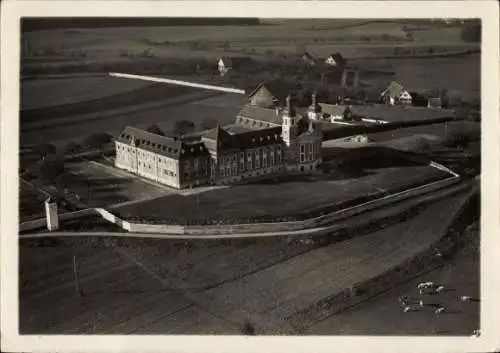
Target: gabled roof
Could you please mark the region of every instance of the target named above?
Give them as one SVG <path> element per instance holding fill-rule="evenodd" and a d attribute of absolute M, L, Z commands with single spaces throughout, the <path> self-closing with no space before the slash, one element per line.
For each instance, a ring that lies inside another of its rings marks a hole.
<path fill-rule="evenodd" d="M 136 147 L 169 157 L 178 159 L 180 156 L 182 146 L 181 140 L 174 138 L 150 133 L 143 130 L 128 126 L 125 128 L 116 140 L 123 143 L 130 144 L 134 143 Z"/>
<path fill-rule="evenodd" d="M 223 60 L 222 61 L 226 67 L 230 67 L 232 68 L 235 66 L 242 64 L 247 63 L 253 60 L 252 58 L 248 57 L 237 57 L 239 56 L 234 57 L 224 56 L 219 59 L 219 61 Z"/>
<path fill-rule="evenodd" d="M 306 52 L 302 55 L 302 58 L 313 61 L 315 60 L 313 56 L 310 53 Z"/>
<path fill-rule="evenodd" d="M 281 114 L 277 114 L 276 109 L 274 108 L 266 108 L 247 104 L 238 112 L 237 117 L 237 123 L 246 125 L 244 119 L 246 118 L 258 121 L 265 122 L 281 126 L 282 122 Z M 264 127 L 257 124 L 253 124 L 251 121 L 249 127 L 256 129 Z"/>
<path fill-rule="evenodd" d="M 383 91 L 381 95 L 385 96 L 389 96 L 393 98 L 396 98 L 400 96 L 405 90 L 404 86 L 398 82 L 394 81 L 392 81 L 387 88 Z"/>
<path fill-rule="evenodd" d="M 333 59 L 337 66 L 345 66 L 346 62 L 347 62 L 339 52 L 332 54 L 328 56 L 326 60 L 331 59 L 329 58 Z"/>
<path fill-rule="evenodd" d="M 292 93 L 292 98 L 300 88 L 300 84 L 294 82 L 283 80 L 272 80 L 265 82 L 261 83 L 254 89 L 250 91 L 250 94 L 248 94 L 248 98 L 250 98 L 256 94 L 260 89 L 265 89 L 277 100 L 275 102 L 284 103 L 286 98 L 288 94 Z"/>
<path fill-rule="evenodd" d="M 344 105 L 334 105 L 323 103 L 318 103 L 321 108 L 322 112 L 328 114 L 332 116 L 338 116 L 343 114 L 347 107 Z"/>

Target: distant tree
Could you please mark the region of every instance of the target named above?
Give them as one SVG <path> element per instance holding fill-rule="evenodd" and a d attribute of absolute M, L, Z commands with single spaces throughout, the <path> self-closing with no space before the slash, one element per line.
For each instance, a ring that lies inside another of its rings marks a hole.
<path fill-rule="evenodd" d="M 179 120 L 175 122 L 173 131 L 174 135 L 179 136 L 179 137 L 188 133 L 190 133 L 194 131 L 195 125 L 192 121 L 188 120 Z"/>
<path fill-rule="evenodd" d="M 75 154 L 80 153 L 83 149 L 84 148 L 80 145 L 74 142 L 69 142 L 64 148 L 64 153 L 67 154 Z"/>
<path fill-rule="evenodd" d="M 244 325 L 243 323 L 242 331 L 243 335 L 255 335 L 255 329 L 254 325 L 250 322 L 249 321 L 245 321 Z"/>
<path fill-rule="evenodd" d="M 210 117 L 202 120 L 201 125 L 202 129 L 206 130 L 211 129 L 216 127 L 218 123 L 218 120 L 213 118 L 211 118 Z"/>
<path fill-rule="evenodd" d="M 312 89 L 308 88 L 303 88 L 297 92 L 297 102 L 299 106 L 309 106 L 311 103 Z"/>
<path fill-rule="evenodd" d="M 165 136 L 164 132 L 156 125 L 151 125 L 145 130 L 148 132 L 159 135 Z"/>
<path fill-rule="evenodd" d="M 97 149 L 101 149 L 112 140 L 112 136 L 108 134 L 103 132 L 104 133 L 98 133 L 90 135 L 84 139 L 83 144 L 86 147 Z"/>
<path fill-rule="evenodd" d="M 55 145 L 51 144 L 41 144 L 41 145 L 34 147 L 33 150 L 40 154 L 40 158 L 44 158 L 50 155 L 56 154 L 56 152 L 57 150 Z"/>
<path fill-rule="evenodd" d="M 56 181 L 59 176 L 65 171 L 64 164 L 60 159 L 53 159 L 51 160 L 46 160 L 42 161 L 39 165 L 39 170 L 38 168 L 39 175 L 43 181 L 48 182 L 52 182 Z"/>

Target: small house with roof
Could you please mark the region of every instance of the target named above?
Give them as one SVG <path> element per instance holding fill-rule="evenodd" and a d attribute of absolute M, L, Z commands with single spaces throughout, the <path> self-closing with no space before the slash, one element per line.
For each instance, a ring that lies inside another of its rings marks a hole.
<path fill-rule="evenodd" d="M 229 72 L 230 70 L 237 69 L 249 64 L 253 61 L 250 57 L 233 57 L 225 56 L 218 59 L 218 70 L 221 76 L 223 76 Z"/>
<path fill-rule="evenodd" d="M 332 67 L 336 68 L 337 70 L 342 72 L 347 66 L 347 61 L 341 54 L 337 52 L 328 56 L 325 60 L 325 64 Z"/>
<path fill-rule="evenodd" d="M 310 66 L 314 66 L 316 65 L 316 61 L 312 55 L 310 53 L 306 52 L 302 55 L 302 59 L 306 65 Z"/>
<path fill-rule="evenodd" d="M 400 82 L 392 81 L 386 89 L 381 93 L 381 97 L 384 102 L 391 105 L 398 104 L 412 104 L 412 97 L 410 93 Z"/>

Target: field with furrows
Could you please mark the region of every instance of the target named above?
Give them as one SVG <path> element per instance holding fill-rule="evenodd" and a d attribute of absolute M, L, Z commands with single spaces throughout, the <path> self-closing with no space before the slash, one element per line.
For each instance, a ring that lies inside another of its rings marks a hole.
<path fill-rule="evenodd" d="M 201 334 L 206 333 L 237 334 L 247 319 L 254 323 L 258 332 L 272 334 L 289 327 L 285 318 L 353 284 L 380 273 L 412 256 L 439 238 L 446 229 L 446 220 L 450 218 L 459 206 L 464 197 L 462 193 L 429 205 L 413 217 L 373 233 L 320 248 L 287 240 L 283 238 L 244 240 L 206 240 L 202 241 L 132 240 L 125 246 L 116 247 L 59 245 L 40 247 L 20 246 L 20 333 L 154 333 Z M 75 282 L 73 274 L 73 255 L 76 255 L 82 297 L 75 294 Z"/>

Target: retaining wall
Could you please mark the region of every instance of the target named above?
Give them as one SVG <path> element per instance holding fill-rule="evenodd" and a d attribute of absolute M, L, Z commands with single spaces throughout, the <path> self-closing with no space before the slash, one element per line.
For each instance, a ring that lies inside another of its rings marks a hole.
<path fill-rule="evenodd" d="M 276 232 L 297 231 L 318 227 L 328 223 L 337 221 L 365 212 L 389 205 L 393 203 L 402 201 L 415 196 L 424 194 L 439 190 L 451 185 L 458 183 L 459 177 L 454 176 L 449 178 L 437 181 L 390 195 L 358 205 L 350 207 L 321 216 L 302 221 L 246 224 L 227 225 L 183 226 L 177 225 L 157 224 L 135 223 L 124 220 L 116 216 L 107 210 L 100 208 L 91 208 L 74 212 L 65 213 L 58 215 L 61 221 L 77 219 L 85 216 L 98 214 L 106 220 L 119 226 L 123 229 L 130 232 L 145 233 L 159 233 L 185 235 L 198 235 L 250 233 Z M 19 227 L 19 231 L 26 231 L 46 226 L 46 219 L 40 219 L 21 223 Z"/>

